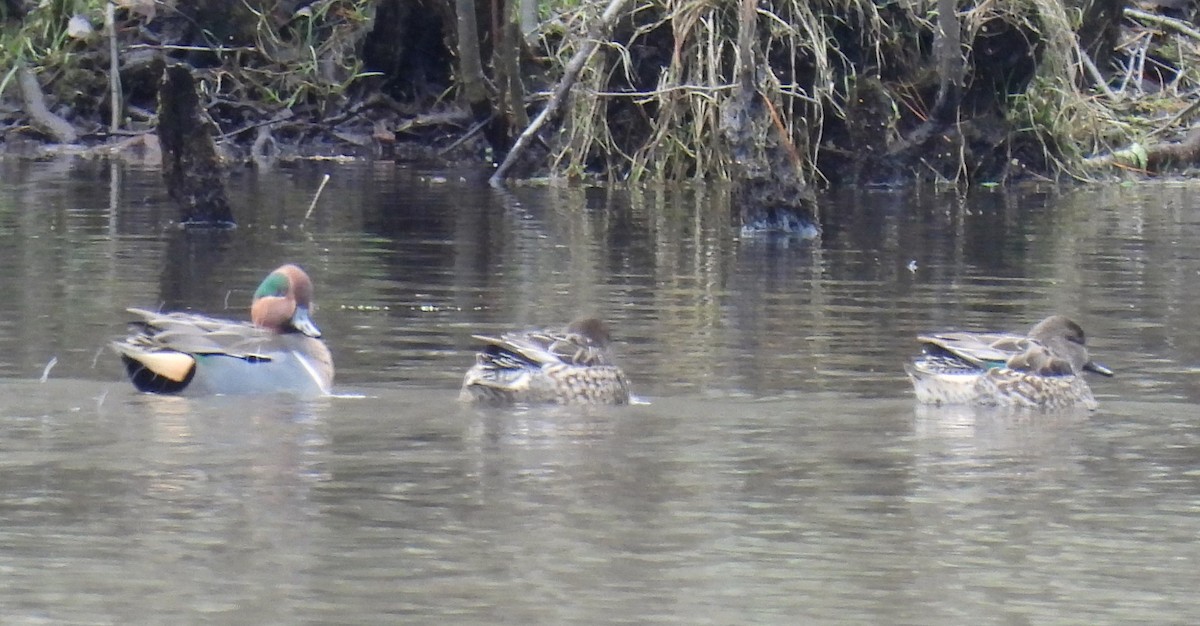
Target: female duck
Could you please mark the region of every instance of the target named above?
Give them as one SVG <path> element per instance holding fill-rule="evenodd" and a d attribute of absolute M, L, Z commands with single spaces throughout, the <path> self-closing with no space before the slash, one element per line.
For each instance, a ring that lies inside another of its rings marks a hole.
<path fill-rule="evenodd" d="M 334 373 L 331 353 L 320 339 L 321 333 L 309 317 L 313 288 L 307 273 L 295 265 L 287 264 L 275 270 L 263 280 L 253 297 L 250 323 L 214 319 L 199 315 L 182 313 L 161 313 L 133 308 L 127 310 L 140 318 L 133 323 L 137 331 L 127 338 L 112 344 L 120 356 L 133 383 L 140 391 L 158 393 L 184 393 L 190 395 L 256 393 L 286 391 L 304 395 L 325 395 L 331 390 Z"/>
<path fill-rule="evenodd" d="M 1114 374 L 1108 368 L 1089 359 L 1082 328 L 1067 317 L 1056 315 L 1047 318 L 1034 326 L 1028 334 L 947 332 L 920 336 L 924 353 L 905 368 L 914 385 L 918 401 L 927 404 L 970 404 L 988 406 L 1051 408 L 1082 407 L 1093 411 L 1098 405 L 1083 375 L 1085 369 L 1108 377 Z"/>
<path fill-rule="evenodd" d="M 499 337 L 473 336 L 486 344 L 477 355 L 476 364 L 466 373 L 460 394 L 461 401 L 489 404 L 536 403 L 581 404 L 627 404 L 630 398 L 629 386 L 623 371 L 614 364 L 608 349 L 610 337 L 606 324 L 597 318 L 581 318 L 561 330 L 545 330 L 505 333 Z"/>

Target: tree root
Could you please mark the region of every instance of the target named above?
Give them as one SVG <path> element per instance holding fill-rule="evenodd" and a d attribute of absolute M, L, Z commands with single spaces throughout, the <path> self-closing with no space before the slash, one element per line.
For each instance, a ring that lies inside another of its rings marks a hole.
<path fill-rule="evenodd" d="M 45 102 L 45 97 L 35 75 L 29 69 L 22 60 L 17 69 L 18 83 L 24 110 L 29 116 L 32 124 L 40 130 L 48 134 L 58 143 L 71 144 L 78 142 L 78 134 L 73 126 L 63 118 L 49 110 Z"/>

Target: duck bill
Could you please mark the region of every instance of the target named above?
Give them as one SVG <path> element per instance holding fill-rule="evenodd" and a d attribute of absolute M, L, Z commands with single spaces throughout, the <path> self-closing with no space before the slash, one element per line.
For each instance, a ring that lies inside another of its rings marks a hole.
<path fill-rule="evenodd" d="M 1083 369 L 1089 371 L 1105 376 L 1110 377 L 1114 376 L 1114 372 L 1109 368 L 1101 363 L 1097 363 L 1092 361 L 1089 361 L 1083 365 Z"/>
<path fill-rule="evenodd" d="M 309 337 L 318 338 L 321 336 L 321 332 L 311 319 L 307 307 L 299 306 L 296 310 L 291 321 L 293 327 L 298 331 Z"/>

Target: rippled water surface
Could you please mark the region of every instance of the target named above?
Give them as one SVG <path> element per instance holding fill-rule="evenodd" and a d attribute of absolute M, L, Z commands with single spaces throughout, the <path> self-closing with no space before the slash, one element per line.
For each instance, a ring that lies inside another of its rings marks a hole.
<path fill-rule="evenodd" d="M 845 192 L 823 198 L 826 230 L 818 241 L 738 238 L 718 193 L 560 188 L 491 191 L 478 174 L 422 171 L 391 164 L 299 167 L 234 173 L 229 186 L 241 227 L 231 232 L 182 234 L 155 171 L 67 162 L 0 164 L 0 574 L 0 623 L 655 623 L 706 624 L 859 622 L 896 624 L 1195 623 L 1200 620 L 1197 566 L 1200 561 L 1200 319 L 1200 213 L 1188 183 L 1063 190 L 982 191 L 965 199 L 931 191 Z M 338 363 L 337 396 L 308 402 L 287 396 L 187 399 L 135 394 L 106 344 L 125 333 L 125 306 L 191 310 L 241 319 L 263 274 L 286 260 L 302 264 L 316 281 L 316 315 Z M 915 406 L 902 370 L 918 332 L 936 329 L 1024 329 L 1053 311 L 1082 322 L 1094 355 L 1119 373 L 1093 382 L 1100 411 L 1015 414 Z M 473 359 L 471 334 L 561 323 L 582 312 L 598 313 L 614 325 L 617 353 L 645 404 L 619 408 L 470 409 L 455 402 L 458 382 Z M 310 201 L 326 171 L 334 176 L 307 219 Z"/>

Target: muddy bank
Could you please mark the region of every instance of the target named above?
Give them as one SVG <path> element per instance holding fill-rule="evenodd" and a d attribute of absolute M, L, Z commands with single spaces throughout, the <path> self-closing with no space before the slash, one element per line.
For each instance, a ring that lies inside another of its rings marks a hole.
<path fill-rule="evenodd" d="M 1081 178 L 1191 166 L 1196 156 L 1189 95 L 1200 87 L 1185 68 L 1196 64 L 1196 9 L 1191 3 L 1090 0 L 998 3 L 912 2 L 830 2 L 733 0 L 710 4 L 639 0 L 543 5 L 539 16 L 518 0 L 199 0 L 174 3 L 122 0 L 106 15 L 104 2 L 5 2 L 3 14 L 9 48 L 2 107 L 3 149 L 10 154 L 41 154 L 48 144 L 82 146 L 95 152 L 153 156 L 157 84 L 167 63 L 185 63 L 200 83 L 201 105 L 213 121 L 225 160 L 343 156 L 381 159 L 471 161 L 488 168 L 500 163 L 558 89 L 566 94 L 560 109 L 531 135 L 510 175 L 624 180 L 752 177 L 766 202 L 804 204 L 811 188 L 832 185 L 896 185 L 920 179 L 966 185 L 1030 178 Z M 569 63 L 582 57 L 577 73 L 564 83 Z M 604 29 L 602 11 L 616 11 Z"/>

